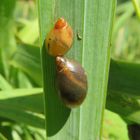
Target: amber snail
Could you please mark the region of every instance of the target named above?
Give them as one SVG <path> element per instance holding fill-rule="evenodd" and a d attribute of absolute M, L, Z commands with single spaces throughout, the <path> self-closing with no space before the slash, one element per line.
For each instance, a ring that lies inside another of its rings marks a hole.
<path fill-rule="evenodd" d="M 45 43 L 47 49 L 49 54 L 53 56 L 63 56 L 71 47 L 73 40 L 73 31 L 71 27 L 63 18 L 59 18 L 55 24 L 53 28 L 49 33 L 46 38 Z"/>
<path fill-rule="evenodd" d="M 77 62 L 73 60 L 70 60 L 66 58 L 58 56 L 57 58 L 56 56 L 56 61 L 57 75 L 57 79 L 60 92 L 60 96 L 65 105 L 70 108 L 76 107 L 80 105 L 84 100 L 86 96 L 87 92 L 87 77 L 84 70 L 81 65 Z"/>

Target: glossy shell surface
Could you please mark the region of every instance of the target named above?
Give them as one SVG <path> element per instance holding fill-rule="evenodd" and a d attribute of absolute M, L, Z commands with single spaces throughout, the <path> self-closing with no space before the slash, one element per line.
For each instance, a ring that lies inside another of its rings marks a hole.
<path fill-rule="evenodd" d="M 73 31 L 69 24 L 62 18 L 59 18 L 55 24 L 54 27 L 47 36 L 45 42 L 45 44 L 49 54 L 53 56 L 62 56 L 67 53 L 67 52 L 71 47 L 73 40 Z"/>
<path fill-rule="evenodd" d="M 60 92 L 60 96 L 65 105 L 70 108 L 76 107 L 80 105 L 84 100 L 86 96 L 87 92 L 87 77 L 84 70 L 80 64 L 75 61 L 71 60 L 61 57 L 56 57 L 57 73 L 57 79 L 58 85 Z"/>

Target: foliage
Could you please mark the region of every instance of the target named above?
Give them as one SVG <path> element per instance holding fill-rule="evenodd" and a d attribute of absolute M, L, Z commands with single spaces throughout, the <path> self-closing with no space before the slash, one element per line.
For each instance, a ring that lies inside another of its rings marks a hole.
<path fill-rule="evenodd" d="M 0 23 L 0 139 L 5 140 L 13 140 L 17 139 L 28 140 L 44 140 L 45 138 L 45 122 L 43 98 L 41 61 L 40 60 L 39 35 L 37 13 L 36 5 L 34 1 L 14 1 L 9 0 L 5 1 L 1 1 L 0 8 L 0 14 L 1 18 Z M 102 139 L 117 140 L 123 140 L 128 139 L 126 127 L 127 123 L 140 123 L 139 116 L 140 105 L 139 86 L 140 80 L 139 73 L 140 65 L 133 62 L 140 62 L 140 36 L 139 21 L 136 15 L 131 1 L 125 1 L 118 1 L 118 4 L 116 12 L 116 16 L 112 38 L 112 51 L 111 55 L 113 59 L 111 60 L 109 78 L 107 101 L 106 108 L 119 114 L 124 119 L 122 120 L 117 116 L 107 111 L 105 115 Z M 94 86 L 92 90 L 90 86 L 90 91 L 97 91 L 101 90 L 100 84 L 107 85 L 107 74 L 105 80 L 97 81 L 99 74 L 105 72 L 101 69 L 107 64 L 96 62 L 100 62 L 101 55 L 100 53 L 96 54 L 96 51 L 100 52 L 99 46 L 105 41 L 107 47 L 108 38 L 104 38 L 110 27 L 103 21 L 107 18 L 104 9 L 107 9 L 109 5 L 104 5 L 105 0 L 101 5 L 103 8 L 98 9 L 97 3 L 93 5 L 93 12 L 86 11 L 87 10 L 88 3 L 77 2 L 69 4 L 69 5 L 74 13 L 63 13 L 66 3 L 61 1 L 56 7 L 58 8 L 61 4 L 62 10 L 58 12 L 55 18 L 61 15 L 62 12 L 73 27 L 76 32 L 78 27 L 78 31 L 82 37 L 82 41 L 74 40 L 73 48 L 67 56 L 74 57 L 77 61 L 81 62 L 88 73 L 88 75 L 95 75 L 89 79 Z M 87 117 L 83 115 L 80 123 L 79 115 L 90 112 L 95 106 L 96 101 L 93 101 L 93 98 L 103 100 L 101 98 L 105 94 L 100 94 L 100 96 L 91 95 L 86 104 L 84 105 L 91 108 L 87 112 L 83 106 L 80 112 L 79 110 L 73 110 L 71 117 L 75 117 L 74 122 L 69 121 L 69 124 L 72 128 L 72 124 L 77 126 L 72 130 L 78 132 L 77 124 L 83 126 L 83 122 Z M 45 27 L 41 31 L 42 43 L 48 29 L 49 30 L 53 23 L 52 15 L 43 15 L 39 13 L 42 19 L 49 16 L 52 22 L 51 24 L 47 21 L 50 26 L 39 25 Z M 93 58 L 94 62 L 93 62 L 93 70 L 87 61 L 86 57 Z M 89 56 L 90 49 L 92 42 L 97 50 L 93 48 L 94 56 Z M 68 117 L 70 111 L 63 107 L 61 111 Z M 90 119 L 85 122 L 90 121 L 94 124 L 91 119 L 95 118 L 97 114 L 93 111 L 92 118 L 89 114 Z M 98 110 L 100 106 L 102 109 L 98 115 L 102 113 L 104 104 L 102 100 L 102 104 L 98 104 Z M 91 25 L 88 22 L 92 16 L 96 19 Z M 81 13 L 80 8 L 86 5 L 85 13 Z M 117 132 L 122 126 L 122 135 L 119 136 Z M 91 33 L 91 26 L 95 28 L 96 32 L 95 31 Z M 98 131 L 100 127 L 98 129 L 92 128 L 92 130 Z M 90 137 L 96 136 L 93 132 Z M 100 28 L 100 24 L 104 24 L 102 28 Z M 95 123 L 99 123 L 101 118 L 97 118 L 100 119 Z M 82 126 L 79 131 L 83 132 Z M 82 46 L 87 46 L 87 51 L 86 49 Z M 92 107 L 90 102 L 94 102 Z M 53 62 L 52 57 L 51 59 L 51 65 Z M 85 31 L 83 27 L 87 27 Z M 91 39 L 89 35 L 94 38 Z M 82 16 L 78 16 L 79 13 Z M 114 126 L 114 120 L 116 121 Z M 105 17 L 102 14 L 104 13 Z"/>

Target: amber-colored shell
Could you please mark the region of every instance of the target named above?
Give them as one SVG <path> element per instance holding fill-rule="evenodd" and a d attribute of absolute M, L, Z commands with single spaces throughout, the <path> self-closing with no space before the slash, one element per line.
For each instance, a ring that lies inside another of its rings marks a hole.
<path fill-rule="evenodd" d="M 60 92 L 60 96 L 65 105 L 70 108 L 76 107 L 80 105 L 84 100 L 86 96 L 87 92 L 87 77 L 84 70 L 80 64 L 75 61 L 71 60 L 61 57 L 56 57 L 57 75 L 57 79 L 58 85 Z"/>
<path fill-rule="evenodd" d="M 71 47 L 73 40 L 73 33 L 72 29 L 68 23 L 62 18 L 61 18 L 59 19 L 58 19 L 54 26 L 54 27 L 47 36 L 45 42 L 45 44 L 48 50 L 48 53 L 53 56 L 63 56 Z"/>

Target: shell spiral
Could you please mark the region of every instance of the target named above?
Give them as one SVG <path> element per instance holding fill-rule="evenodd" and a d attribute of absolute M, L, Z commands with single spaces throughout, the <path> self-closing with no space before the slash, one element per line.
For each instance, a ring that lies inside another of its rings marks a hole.
<path fill-rule="evenodd" d="M 45 45 L 47 49 L 49 54 L 53 56 L 62 56 L 67 53 L 67 52 L 71 47 L 73 40 L 73 31 L 70 25 L 62 18 L 58 19 L 53 28 L 49 33 L 47 36 L 45 41 Z"/>
<path fill-rule="evenodd" d="M 57 73 L 57 80 L 60 92 L 60 96 L 65 105 L 70 108 L 76 107 L 80 105 L 84 100 L 86 96 L 87 92 L 87 77 L 84 70 L 80 64 L 75 61 L 71 60 L 61 57 L 56 57 Z"/>

